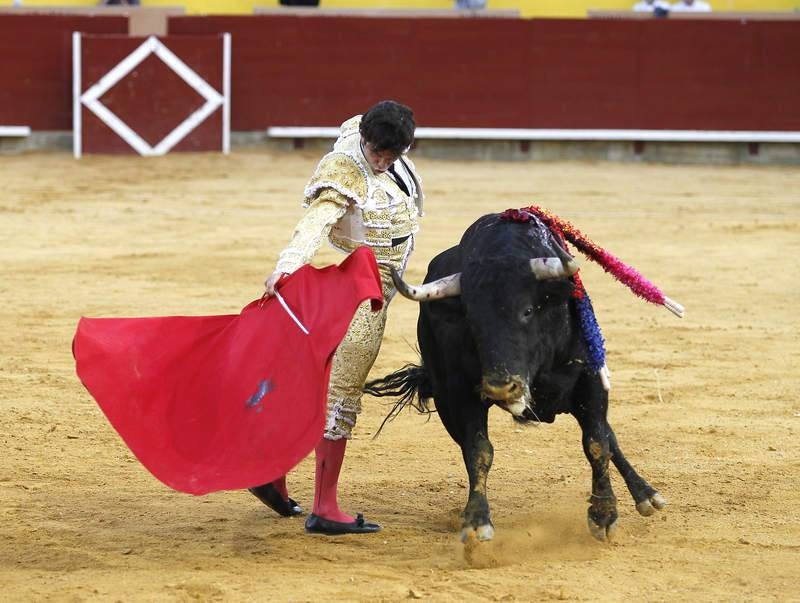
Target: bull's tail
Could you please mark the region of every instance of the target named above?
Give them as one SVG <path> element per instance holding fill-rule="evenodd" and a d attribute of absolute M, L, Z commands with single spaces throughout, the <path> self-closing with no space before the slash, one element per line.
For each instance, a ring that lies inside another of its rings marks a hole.
<path fill-rule="evenodd" d="M 409 363 L 402 368 L 384 377 L 367 382 L 364 387 L 364 392 L 376 397 L 398 397 L 388 414 L 381 424 L 374 437 L 378 436 L 386 423 L 396 417 L 405 407 L 410 406 L 421 413 L 429 414 L 436 411 L 429 408 L 429 404 L 432 397 L 432 385 L 424 367 Z"/>

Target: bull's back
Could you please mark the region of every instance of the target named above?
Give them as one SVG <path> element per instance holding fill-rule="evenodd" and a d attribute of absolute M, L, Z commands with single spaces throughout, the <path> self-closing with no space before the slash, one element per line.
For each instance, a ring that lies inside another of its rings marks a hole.
<path fill-rule="evenodd" d="M 424 280 L 425 283 L 431 282 L 438 279 L 461 271 L 461 259 L 459 246 L 454 246 L 440 253 L 430 261 L 427 274 Z"/>

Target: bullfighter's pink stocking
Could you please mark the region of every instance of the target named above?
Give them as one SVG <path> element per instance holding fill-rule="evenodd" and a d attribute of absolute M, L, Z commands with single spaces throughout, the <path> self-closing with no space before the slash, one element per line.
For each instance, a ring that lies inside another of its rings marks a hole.
<path fill-rule="evenodd" d="M 339 522 L 351 523 L 355 519 L 338 509 L 337 492 L 338 481 L 347 443 L 347 439 L 329 440 L 323 437 L 316 449 L 316 466 L 315 495 L 313 512 L 323 518 Z"/>

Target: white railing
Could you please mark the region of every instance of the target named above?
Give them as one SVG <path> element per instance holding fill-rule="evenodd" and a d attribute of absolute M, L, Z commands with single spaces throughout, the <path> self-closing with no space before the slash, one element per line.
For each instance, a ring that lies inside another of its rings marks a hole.
<path fill-rule="evenodd" d="M 30 136 L 31 132 L 30 127 L 26 126 L 0 126 L 0 137 L 26 137 Z"/>
<path fill-rule="evenodd" d="M 790 131 L 720 131 L 698 130 L 654 130 L 632 129 L 524 129 L 502 128 L 450 128 L 418 127 L 415 132 L 416 139 L 481 140 L 576 141 L 647 141 L 701 142 L 796 143 L 800 142 L 800 132 Z M 339 134 L 339 127 L 270 127 L 267 131 L 268 136 L 274 138 L 337 138 Z"/>

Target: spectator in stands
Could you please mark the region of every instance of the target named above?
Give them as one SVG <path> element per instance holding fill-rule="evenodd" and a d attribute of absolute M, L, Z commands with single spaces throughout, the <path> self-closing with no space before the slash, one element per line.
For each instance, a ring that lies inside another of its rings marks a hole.
<path fill-rule="evenodd" d="M 711 12 L 711 6 L 706 2 L 702 0 L 681 0 L 671 5 L 671 12 Z"/>
<path fill-rule="evenodd" d="M 390 272 L 392 267 L 402 274 L 414 245 L 414 236 L 418 229 L 417 216 L 421 213 L 422 191 L 414 166 L 404 155 L 414 140 L 415 122 L 410 108 L 393 101 L 382 101 L 363 114 L 345 121 L 332 151 L 324 156 L 304 190 L 306 212 L 297 225 L 288 246 L 281 252 L 274 271 L 265 282 L 265 294 L 273 295 L 280 279 L 310 261 L 324 239 L 346 254 L 363 245 L 369 246 L 380 263 L 380 272 L 385 303 L 381 311 L 372 313 L 368 301 L 359 308 L 333 358 L 327 398 L 328 418 L 323 436 L 316 448 L 316 472 L 313 511 L 304 523 L 307 532 L 327 534 L 378 532 L 380 525 L 365 522 L 363 516 L 352 517 L 339 509 L 337 498 L 337 485 L 347 442 L 350 438 L 361 406 L 362 389 L 380 348 L 386 317 L 386 308 L 395 292 Z M 299 515 L 303 510 L 289 497 L 284 478 L 249 490 L 263 502 L 282 516 Z"/>
<path fill-rule="evenodd" d="M 641 0 L 632 7 L 633 12 L 645 12 L 654 13 L 657 11 L 670 11 L 670 3 L 665 0 Z"/>
<path fill-rule="evenodd" d="M 486 0 L 455 0 L 455 9 L 476 10 L 480 10 L 485 9 L 487 4 Z"/>

